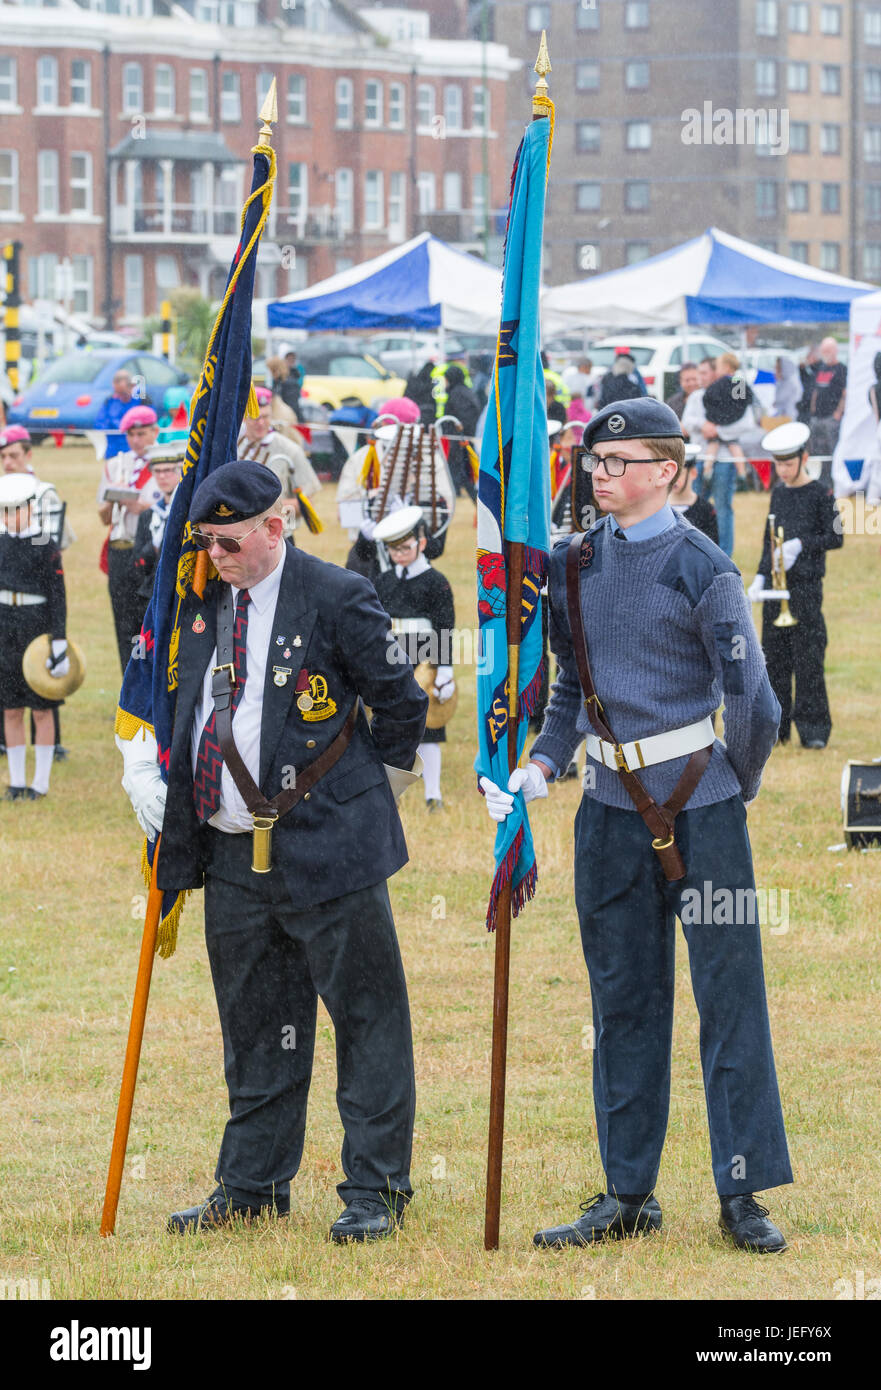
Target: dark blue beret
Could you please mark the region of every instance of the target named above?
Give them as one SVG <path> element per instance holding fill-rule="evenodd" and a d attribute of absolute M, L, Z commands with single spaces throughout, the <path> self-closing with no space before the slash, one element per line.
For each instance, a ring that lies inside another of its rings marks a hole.
<path fill-rule="evenodd" d="M 650 438 L 684 438 L 681 423 L 672 408 L 651 396 L 616 401 L 599 411 L 586 425 L 583 434 L 583 445 L 590 449 L 598 442 Z"/>
<path fill-rule="evenodd" d="M 230 525 L 254 518 L 272 507 L 281 494 L 282 486 L 276 474 L 264 464 L 249 460 L 235 460 L 214 470 L 197 488 L 192 500 L 189 513 L 190 522 L 196 524 Z"/>

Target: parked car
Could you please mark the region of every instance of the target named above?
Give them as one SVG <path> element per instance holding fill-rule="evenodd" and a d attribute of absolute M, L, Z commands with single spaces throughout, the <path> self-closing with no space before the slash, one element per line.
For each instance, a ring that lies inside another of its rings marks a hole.
<path fill-rule="evenodd" d="M 369 407 L 390 398 L 404 395 L 405 380 L 393 374 L 371 355 L 361 352 L 344 338 L 321 342 L 315 340 L 297 347 L 298 361 L 305 374 L 301 396 L 310 401 L 324 406 L 331 410 L 340 408 L 346 399 L 356 398 Z"/>
<path fill-rule="evenodd" d="M 52 431 L 79 432 L 94 429 L 99 410 L 112 393 L 112 380 L 115 372 L 125 369 L 135 379 L 142 379 L 146 397 L 161 416 L 165 393 L 169 388 L 190 387 L 188 375 L 159 356 L 134 350 L 95 349 L 70 352 L 50 363 L 40 374 L 37 380 L 18 397 L 8 411 L 8 423 L 25 425 L 37 443 Z"/>
<path fill-rule="evenodd" d="M 688 329 L 687 356 L 681 336 L 674 334 L 650 336 L 624 333 L 600 340 L 589 347 L 585 355 L 590 359 L 595 369 L 606 369 L 611 367 L 618 349 L 626 347 L 633 357 L 645 382 L 649 394 L 663 400 L 678 390 L 678 371 L 684 361 L 698 362 L 706 356 L 715 357 L 731 348 L 721 340 L 710 336 L 700 329 Z"/>
<path fill-rule="evenodd" d="M 388 369 L 406 377 L 417 371 L 429 360 L 435 363 L 461 358 L 466 351 L 464 342 L 452 334 L 445 332 L 442 344 L 439 334 L 402 331 L 371 335 L 365 349 Z"/>

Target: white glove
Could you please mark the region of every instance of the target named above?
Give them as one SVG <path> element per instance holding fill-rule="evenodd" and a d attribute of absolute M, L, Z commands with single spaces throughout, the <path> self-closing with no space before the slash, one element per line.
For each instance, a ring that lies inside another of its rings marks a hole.
<path fill-rule="evenodd" d="M 498 822 L 504 821 L 513 807 L 514 799 L 513 793 L 521 789 L 526 802 L 548 795 L 547 781 L 536 764 L 531 763 L 524 769 L 517 768 L 510 776 L 508 782 L 508 792 L 504 791 L 487 777 L 480 777 L 479 785 L 484 790 L 487 810 L 490 817 Z"/>
<path fill-rule="evenodd" d="M 440 703 L 444 703 L 451 698 L 456 689 L 453 677 L 453 668 L 449 666 L 438 666 L 436 674 L 435 683 L 432 692 L 438 699 Z"/>
<path fill-rule="evenodd" d="M 750 585 L 747 590 L 747 596 L 751 602 L 759 602 L 759 595 L 765 590 L 765 581 L 762 575 L 758 574 Z"/>
<path fill-rule="evenodd" d="M 52 639 L 51 646 L 52 656 L 46 660 L 46 668 L 54 678 L 60 678 L 68 674 L 70 669 L 70 663 L 67 654 L 67 639 Z"/>
<path fill-rule="evenodd" d="M 125 764 L 122 785 L 130 800 L 139 824 L 149 839 L 154 841 L 162 829 L 167 791 L 167 787 L 162 778 L 157 759 L 157 745 L 154 735 L 144 732 L 143 737 L 137 736 L 131 740 L 122 740 L 117 734 L 116 744 L 123 756 Z"/>
<path fill-rule="evenodd" d="M 782 555 L 784 570 L 789 570 L 802 552 L 803 546 L 801 539 L 797 538 L 793 538 L 783 542 L 782 549 Z"/>

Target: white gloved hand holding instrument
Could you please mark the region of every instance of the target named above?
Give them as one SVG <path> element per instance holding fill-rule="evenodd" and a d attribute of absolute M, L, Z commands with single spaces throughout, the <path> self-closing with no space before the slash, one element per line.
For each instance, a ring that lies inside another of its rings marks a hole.
<path fill-rule="evenodd" d="M 158 765 L 156 740 L 154 734 L 143 731 L 132 740 L 124 740 L 116 735 L 116 743 L 124 759 L 123 788 L 128 795 L 140 826 L 151 841 L 155 840 L 162 829 L 167 789 Z"/>
<path fill-rule="evenodd" d="M 454 693 L 456 688 L 453 676 L 453 667 L 441 665 L 437 667 L 432 693 L 436 696 L 441 703 L 445 703 Z"/>
<path fill-rule="evenodd" d="M 514 805 L 514 794 L 518 791 L 522 791 L 525 802 L 547 797 L 548 791 L 547 780 L 538 762 L 530 762 L 526 768 L 517 768 L 509 776 L 506 792 L 485 776 L 479 778 L 479 785 L 485 795 L 487 811 L 491 818 L 498 822 L 504 821 Z"/>
<path fill-rule="evenodd" d="M 67 651 L 67 639 L 51 639 L 51 655 L 46 661 L 46 667 L 50 675 L 56 678 L 64 677 L 69 673 L 70 663 Z"/>

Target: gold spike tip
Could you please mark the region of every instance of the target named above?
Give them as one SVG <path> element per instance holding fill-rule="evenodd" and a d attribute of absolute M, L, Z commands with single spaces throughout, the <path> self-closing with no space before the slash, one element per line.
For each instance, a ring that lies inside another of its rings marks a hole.
<path fill-rule="evenodd" d="M 534 66 L 534 70 L 539 76 L 533 95 L 533 116 L 547 115 L 548 86 L 545 75 L 552 70 L 547 46 L 546 31 L 543 30 L 537 59 Z"/>
<path fill-rule="evenodd" d="M 552 71 L 547 44 L 546 31 L 542 30 L 539 51 L 534 67 L 534 70 L 542 80 L 548 72 Z"/>
<path fill-rule="evenodd" d="M 272 123 L 276 123 L 278 119 L 277 92 L 277 83 L 274 76 L 259 115 L 262 124 L 259 135 L 262 142 L 270 141 L 273 134 Z"/>

